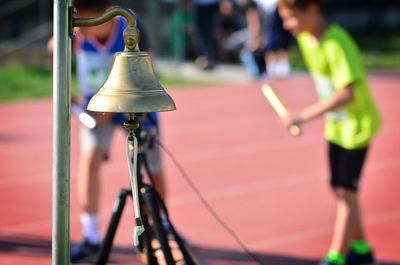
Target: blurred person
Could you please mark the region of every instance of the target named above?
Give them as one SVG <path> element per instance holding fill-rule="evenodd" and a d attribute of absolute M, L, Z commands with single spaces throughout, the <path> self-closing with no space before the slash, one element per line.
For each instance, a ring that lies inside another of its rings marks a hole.
<path fill-rule="evenodd" d="M 221 0 L 219 4 L 219 12 L 217 12 L 213 18 L 213 36 L 215 40 L 216 44 L 216 56 L 219 61 L 234 61 L 237 56 L 237 51 L 229 49 L 226 44 L 230 37 L 236 32 L 242 28 L 239 21 L 232 1 L 230 0 Z"/>
<path fill-rule="evenodd" d="M 261 30 L 261 25 L 257 7 L 252 0 L 237 0 L 237 3 L 244 15 L 247 26 L 247 28 L 236 33 L 230 38 L 230 42 L 236 45 L 239 43 L 241 44 L 241 49 L 239 53 L 239 57 L 241 61 L 245 67 L 247 72 L 250 76 L 254 78 L 258 78 L 265 74 L 266 67 L 263 48 L 265 45 L 266 40 L 262 37 Z"/>
<path fill-rule="evenodd" d="M 175 57 L 187 60 L 192 60 L 196 59 L 197 55 L 197 47 L 195 43 L 195 26 L 194 19 L 191 13 L 191 0 L 181 0 L 179 4 L 175 9 L 172 15 L 171 24 L 171 32 L 172 38 L 171 38 L 173 50 Z"/>
<path fill-rule="evenodd" d="M 101 170 L 103 165 L 109 158 L 109 149 L 114 129 L 121 126 L 127 118 L 122 114 L 89 112 L 96 120 L 96 126 L 93 130 L 82 125 L 80 129 L 80 147 L 78 193 L 81 210 L 81 220 L 83 239 L 82 243 L 72 249 L 70 257 L 71 263 L 91 262 L 95 258 L 101 244 L 99 207 L 101 190 Z M 85 110 L 92 96 L 96 94 L 106 79 L 112 64 L 113 55 L 117 52 L 123 51 L 125 47 L 123 36 L 123 31 L 127 25 L 125 18 L 118 16 L 106 23 L 93 27 L 87 27 L 75 28 L 77 35 L 74 41 L 74 50 L 76 55 L 78 88 L 81 95 L 78 101 Z M 145 145 L 143 149 L 147 156 L 155 187 L 161 198 L 165 200 L 166 191 L 162 168 L 160 150 L 158 145 L 149 146 Z M 95 2 L 88 0 L 76 0 L 72 3 L 77 9 L 76 18 L 93 18 L 102 14 L 111 7 L 108 0 L 99 0 Z M 137 23 L 138 28 L 141 32 L 139 46 L 141 50 L 146 51 L 150 50 L 146 32 L 138 18 Z M 152 134 L 157 137 L 158 131 L 157 125 L 153 124 L 148 118 L 138 118 L 141 128 L 145 128 Z M 157 113 L 152 113 L 153 120 L 157 120 Z M 52 52 L 52 39 L 48 46 Z"/>
<path fill-rule="evenodd" d="M 267 76 L 272 78 L 277 77 L 279 78 L 286 77 L 290 74 L 290 66 L 288 54 L 288 48 L 290 40 L 290 34 L 283 28 L 282 21 L 276 7 L 277 0 L 248 0 L 251 2 L 247 6 L 246 17 L 248 22 L 248 26 L 252 36 L 247 45 L 248 50 L 253 51 L 262 50 L 266 66 Z"/>
<path fill-rule="evenodd" d="M 266 66 L 269 76 L 281 78 L 289 76 L 291 70 L 288 53 L 288 50 L 291 37 L 289 32 L 284 29 L 282 20 L 277 9 L 276 8 L 272 15 L 273 16 L 269 30 L 267 32 L 267 44 L 264 50 L 265 52 L 265 60 L 267 64 Z"/>
<path fill-rule="evenodd" d="M 322 0 L 279 0 L 278 7 L 285 26 L 296 38 L 307 67 L 313 77 L 320 101 L 297 112 L 290 112 L 281 120 L 285 126 L 299 125 L 324 115 L 325 119 L 325 137 L 328 143 L 328 153 L 330 165 L 330 182 L 337 205 L 336 217 L 334 231 L 330 247 L 325 258 L 319 265 L 366 265 L 376 264 L 373 255 L 373 251 L 364 234 L 359 202 L 359 195 L 360 177 L 367 153 L 373 138 L 381 128 L 381 117 L 370 92 L 369 86 L 361 60 L 358 48 L 349 34 L 342 28 L 335 24 L 326 24 L 321 6 Z"/>
<path fill-rule="evenodd" d="M 196 63 L 204 70 L 210 70 L 214 68 L 215 64 L 216 57 L 215 48 L 215 44 L 212 33 L 212 19 L 218 11 L 219 0 L 194 0 L 194 10 L 196 26 L 196 31 L 198 36 L 199 44 L 199 52 L 201 55 L 196 59 Z"/>

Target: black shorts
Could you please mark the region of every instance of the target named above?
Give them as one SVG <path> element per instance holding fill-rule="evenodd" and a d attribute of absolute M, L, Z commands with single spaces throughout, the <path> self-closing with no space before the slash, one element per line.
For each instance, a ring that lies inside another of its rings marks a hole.
<path fill-rule="evenodd" d="M 329 152 L 330 170 L 331 176 L 330 183 L 333 188 L 337 188 L 339 187 L 344 188 L 348 190 L 357 191 L 359 184 L 362 169 L 367 153 L 368 147 L 360 149 L 345 149 L 335 144 L 329 142 Z"/>

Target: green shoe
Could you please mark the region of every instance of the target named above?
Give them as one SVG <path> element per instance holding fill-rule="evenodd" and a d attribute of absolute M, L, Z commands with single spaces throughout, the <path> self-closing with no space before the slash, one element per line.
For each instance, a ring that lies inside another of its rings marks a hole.
<path fill-rule="evenodd" d="M 333 251 L 329 251 L 326 256 L 326 258 L 321 261 L 320 261 L 319 265 L 345 265 L 345 259 L 344 255 L 341 254 L 337 252 Z"/>

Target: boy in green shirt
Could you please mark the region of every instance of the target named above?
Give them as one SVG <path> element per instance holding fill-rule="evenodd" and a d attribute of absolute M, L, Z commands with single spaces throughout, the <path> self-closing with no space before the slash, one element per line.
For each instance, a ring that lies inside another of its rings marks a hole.
<path fill-rule="evenodd" d="M 381 126 L 381 119 L 378 110 L 370 93 L 365 73 L 360 58 L 358 49 L 351 37 L 339 25 L 326 25 L 321 10 L 321 0 L 278 0 L 278 7 L 286 28 L 296 37 L 302 54 L 315 83 L 320 101 L 296 113 L 290 112 L 281 120 L 285 126 L 298 125 L 323 115 L 325 116 L 325 137 L 328 142 L 331 178 L 330 182 L 337 202 L 337 212 L 334 232 L 330 248 L 325 258 L 319 265 L 370 265 L 375 264 L 371 247 L 366 241 L 362 226 L 358 193 L 359 179 L 369 145 Z"/>

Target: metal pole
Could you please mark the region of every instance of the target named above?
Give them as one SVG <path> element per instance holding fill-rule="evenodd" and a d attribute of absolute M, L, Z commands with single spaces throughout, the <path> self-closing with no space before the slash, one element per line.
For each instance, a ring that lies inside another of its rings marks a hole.
<path fill-rule="evenodd" d="M 52 265 L 69 265 L 69 228 L 70 192 L 70 100 L 70 59 L 71 45 L 68 33 L 68 8 L 70 5 L 70 0 L 54 0 L 54 43 L 53 66 L 53 172 L 52 215 Z"/>

